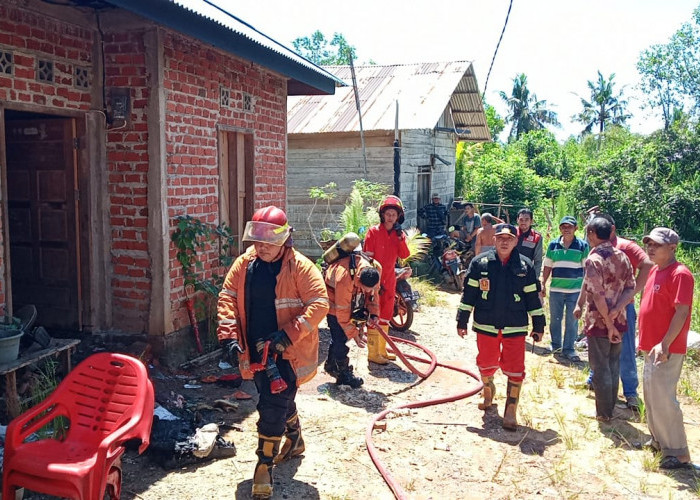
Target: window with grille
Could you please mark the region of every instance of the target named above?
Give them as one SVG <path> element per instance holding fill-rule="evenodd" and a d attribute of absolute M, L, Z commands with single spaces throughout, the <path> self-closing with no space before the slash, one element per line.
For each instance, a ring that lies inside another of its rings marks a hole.
<path fill-rule="evenodd" d="M 244 111 L 250 112 L 254 111 L 253 110 L 254 103 L 253 96 L 247 93 L 243 93 L 243 107 Z"/>
<path fill-rule="evenodd" d="M 226 107 L 230 106 L 230 91 L 229 89 L 222 86 L 220 88 L 220 104 L 222 107 Z"/>
<path fill-rule="evenodd" d="M 83 89 L 87 89 L 90 87 L 89 72 L 87 68 L 83 67 L 75 66 L 75 72 L 74 83 L 75 87 Z"/>
<path fill-rule="evenodd" d="M 0 51 L 0 73 L 5 74 L 12 74 L 13 70 L 13 54 L 10 52 Z"/>
<path fill-rule="evenodd" d="M 47 82 L 53 83 L 54 79 L 54 65 L 52 61 L 44 60 L 38 60 L 38 66 L 37 77 L 38 81 Z"/>

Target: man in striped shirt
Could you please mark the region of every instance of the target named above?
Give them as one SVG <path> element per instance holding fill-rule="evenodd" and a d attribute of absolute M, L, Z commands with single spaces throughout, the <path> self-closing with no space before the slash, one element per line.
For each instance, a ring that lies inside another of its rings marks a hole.
<path fill-rule="evenodd" d="M 573 362 L 580 362 L 580 358 L 575 354 L 574 343 L 577 337 L 578 327 L 578 321 L 573 314 L 580 292 L 583 280 L 584 270 L 583 264 L 589 252 L 589 246 L 587 242 L 575 236 L 577 221 L 573 216 L 564 216 L 561 221 L 559 227 L 561 236 L 550 243 L 545 256 L 542 280 L 542 293 L 546 295 L 546 282 L 552 276 L 549 296 L 551 348 L 551 352 L 561 352 L 563 357 Z M 562 346 L 562 319 L 564 323 L 564 337 Z"/>

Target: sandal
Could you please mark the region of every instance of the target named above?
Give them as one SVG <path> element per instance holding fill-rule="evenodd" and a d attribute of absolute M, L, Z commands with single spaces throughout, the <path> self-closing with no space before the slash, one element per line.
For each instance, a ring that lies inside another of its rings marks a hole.
<path fill-rule="evenodd" d="M 661 469 L 671 470 L 676 469 L 687 468 L 693 466 L 688 462 L 681 462 L 677 457 L 673 456 L 665 456 L 661 461 L 659 467 Z"/>
<path fill-rule="evenodd" d="M 566 357 L 567 360 L 573 363 L 580 363 L 581 361 L 580 357 L 578 355 L 574 354 Z"/>

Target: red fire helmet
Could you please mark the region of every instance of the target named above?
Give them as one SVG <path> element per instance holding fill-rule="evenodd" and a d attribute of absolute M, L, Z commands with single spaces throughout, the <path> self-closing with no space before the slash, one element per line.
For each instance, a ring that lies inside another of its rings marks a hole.
<path fill-rule="evenodd" d="M 290 235 L 292 230 L 288 223 L 287 217 L 284 211 L 275 206 L 269 206 L 257 210 L 254 214 L 251 221 L 247 222 L 242 239 L 244 241 L 251 241 L 271 244 L 277 246 L 282 246 L 286 242 Z"/>
<path fill-rule="evenodd" d="M 383 223 L 383 214 L 386 209 L 392 208 L 398 211 L 398 223 L 402 225 L 405 219 L 403 204 L 399 197 L 393 195 L 389 195 L 384 199 L 380 205 L 379 210 L 380 219 Z"/>

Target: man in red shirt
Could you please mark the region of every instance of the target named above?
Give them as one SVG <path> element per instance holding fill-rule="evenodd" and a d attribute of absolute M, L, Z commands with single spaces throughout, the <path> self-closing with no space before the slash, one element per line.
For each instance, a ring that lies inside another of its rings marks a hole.
<path fill-rule="evenodd" d="M 673 230 L 658 226 L 643 238 L 649 256 L 655 265 L 651 270 L 643 294 L 639 314 L 639 349 L 644 352 L 643 389 L 647 421 L 652 438 L 648 445 L 664 455 L 660 465 L 661 469 L 676 469 L 690 465 L 690 456 L 683 424 L 683 415 L 676 397 L 676 390 L 686 352 L 687 336 L 689 329 L 694 286 L 694 278 L 688 268 L 676 260 L 675 252 L 680 238 Z"/>
<path fill-rule="evenodd" d="M 380 224 L 371 227 L 366 234 L 363 250 L 370 257 L 374 258 L 380 265 L 382 270 L 381 275 L 380 308 L 379 321 L 382 331 L 388 335 L 389 329 L 389 322 L 393 316 L 396 287 L 396 275 L 394 270 L 398 258 L 406 259 L 410 254 L 401 225 L 404 221 L 404 211 L 402 201 L 396 196 L 390 195 L 383 200 L 379 208 Z M 367 335 L 368 361 L 379 364 L 385 364 L 395 359 L 394 355 L 387 352 L 385 339 L 374 329 L 368 329 Z"/>

